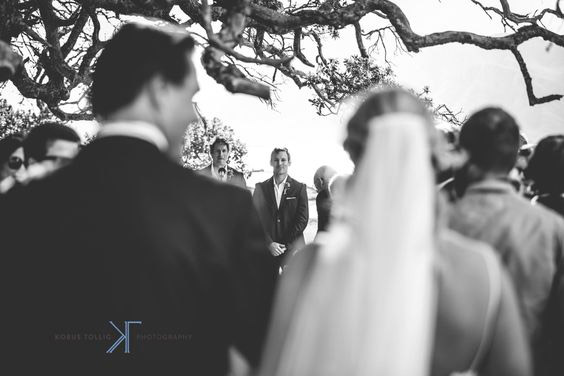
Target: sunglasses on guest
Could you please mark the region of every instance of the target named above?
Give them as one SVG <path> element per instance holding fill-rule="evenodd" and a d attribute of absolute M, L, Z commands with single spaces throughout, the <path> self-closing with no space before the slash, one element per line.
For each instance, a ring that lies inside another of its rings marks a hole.
<path fill-rule="evenodd" d="M 13 170 L 18 170 L 23 166 L 25 165 L 24 161 L 19 157 L 15 156 L 13 156 L 9 158 L 8 163 L 8 167 Z"/>

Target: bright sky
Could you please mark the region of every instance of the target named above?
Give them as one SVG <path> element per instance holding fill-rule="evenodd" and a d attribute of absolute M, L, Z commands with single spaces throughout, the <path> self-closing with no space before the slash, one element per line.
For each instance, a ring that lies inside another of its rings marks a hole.
<path fill-rule="evenodd" d="M 291 176 L 311 186 L 314 172 L 320 165 L 329 164 L 344 173 L 352 171 L 352 165 L 341 147 L 342 135 L 342 116 L 319 117 L 307 100 L 312 94 L 306 89 L 300 90 L 290 82 L 280 86 L 279 99 L 274 110 L 255 98 L 243 95 L 232 95 L 205 74 L 199 63 L 199 76 L 201 90 L 196 99 L 205 117 L 218 117 L 233 128 L 240 139 L 246 143 L 249 151 L 247 162 L 252 169 L 264 169 L 265 173 L 254 173 L 249 183 L 260 181 L 270 177 L 269 155 L 274 146 L 287 146 L 292 154 Z M 418 90 L 427 85 L 431 87 L 431 95 L 436 103 L 445 103 L 451 108 L 467 114 L 488 105 L 499 105 L 515 116 L 530 141 L 535 142 L 545 135 L 564 132 L 564 101 L 529 107 L 524 83 L 518 66 L 511 53 L 502 51 L 485 51 L 476 47 L 451 44 L 424 49 L 418 54 L 401 53 L 391 58 L 398 81 L 408 87 Z M 498 19 L 490 20 L 480 8 L 467 1 L 400 0 L 396 1 L 407 15 L 414 31 L 421 34 L 449 30 L 465 30 L 487 35 L 499 35 L 504 31 Z M 554 46 L 547 52 L 547 43 L 540 40 L 533 40 L 520 48 L 533 78 L 533 85 L 537 96 L 564 93 L 564 49 Z M 343 30 L 339 41 L 327 42 L 326 56 L 342 57 L 352 53 L 357 54 L 352 30 Z M 546 7 L 554 7 L 554 1 L 537 1 L 511 0 L 514 11 L 526 12 L 536 4 Z M 546 25 L 561 34 L 564 28 L 561 22 Z M 305 50 L 306 55 L 313 59 L 316 52 Z M 363 29 L 369 30 L 370 22 L 364 22 Z M 91 129 L 91 127 L 81 124 L 79 130 Z M 492 0 L 491 5 L 499 4 Z"/>
<path fill-rule="evenodd" d="M 418 91 L 427 84 L 436 103 L 445 103 L 451 108 L 467 114 L 489 105 L 501 106 L 515 116 L 530 141 L 535 142 L 543 136 L 554 133 L 564 133 L 564 101 L 529 107 L 523 79 L 512 54 L 504 51 L 485 51 L 473 46 L 451 44 L 421 50 L 418 54 L 399 54 L 391 59 L 399 82 Z M 292 153 L 293 164 L 290 171 L 296 178 L 311 185 L 315 169 L 324 164 L 332 165 L 343 173 L 351 171 L 352 166 L 341 146 L 343 124 L 340 116 L 319 117 L 307 100 L 312 95 L 305 89 L 299 90 L 290 82 L 280 88 L 280 101 L 273 111 L 254 98 L 229 94 L 203 74 L 201 79 L 203 89 L 197 100 L 203 112 L 223 119 L 230 124 L 247 144 L 249 149 L 248 162 L 255 169 L 263 168 L 266 173 L 253 175 L 252 182 L 268 178 L 271 172 L 268 162 L 270 150 L 276 145 L 286 145 Z M 488 35 L 498 35 L 504 32 L 500 22 L 491 20 L 477 6 L 461 1 L 422 0 L 418 1 L 401 0 L 397 3 L 404 9 L 414 31 L 421 34 L 449 30 L 462 30 Z M 554 46 L 547 52 L 547 43 L 535 39 L 520 48 L 530 70 L 536 95 L 564 94 L 564 49 Z M 328 56 L 336 56 L 343 51 L 356 53 L 352 30 L 343 30 L 339 42 L 326 42 Z M 536 3 L 546 6 L 554 6 L 553 1 L 512 1 L 511 5 L 515 11 L 527 12 Z M 562 32 L 563 27 L 556 22 L 555 31 Z M 363 27 L 366 31 L 370 25 L 363 23 Z"/>

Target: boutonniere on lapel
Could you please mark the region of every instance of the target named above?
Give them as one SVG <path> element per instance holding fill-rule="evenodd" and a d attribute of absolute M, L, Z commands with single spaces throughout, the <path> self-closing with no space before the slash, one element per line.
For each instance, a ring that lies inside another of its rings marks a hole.
<path fill-rule="evenodd" d="M 287 191 L 288 191 L 290 187 L 290 183 L 288 182 L 286 182 L 285 185 L 284 192 L 283 190 L 283 195 L 287 195 Z"/>
<path fill-rule="evenodd" d="M 231 180 L 233 176 L 233 169 L 229 168 L 227 170 L 227 180 Z"/>

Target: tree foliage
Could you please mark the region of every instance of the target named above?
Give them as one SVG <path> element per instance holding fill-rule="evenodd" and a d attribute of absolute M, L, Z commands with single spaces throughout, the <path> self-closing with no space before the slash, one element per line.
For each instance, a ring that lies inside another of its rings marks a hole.
<path fill-rule="evenodd" d="M 242 141 L 237 138 L 233 129 L 218 118 L 215 117 L 210 120 L 201 117 L 201 121 L 190 124 L 187 130 L 182 159 L 184 166 L 196 170 L 206 167 L 211 163 L 210 146 L 217 137 L 225 138 L 229 143 L 231 148 L 230 157 L 228 164 L 232 167 L 248 176 L 250 171 L 243 159 L 247 153 L 246 145 Z"/>
<path fill-rule="evenodd" d="M 481 9 L 493 22 L 499 22 L 507 31 L 501 35 L 490 36 L 464 31 L 444 31 L 421 35 L 411 28 L 409 19 L 395 0 L 215 0 L 211 4 L 206 0 L 1 0 L 0 5 L 0 38 L 10 45 L 0 44 L 0 76 L 9 76 L 22 95 L 40 100 L 59 118 L 70 120 L 93 118 L 86 97 L 96 59 L 112 32 L 127 16 L 140 15 L 179 24 L 193 34 L 205 49 L 202 58 L 202 63 L 208 74 L 232 92 L 251 94 L 267 100 L 282 75 L 290 79 L 298 86 L 310 88 L 315 95 L 311 102 L 320 113 L 332 112 L 343 98 L 371 85 L 385 83 L 391 78 L 386 51 L 391 44 L 403 50 L 416 53 L 425 48 L 452 43 L 470 44 L 486 50 L 504 50 L 512 53 L 523 77 L 529 104 L 534 105 L 561 99 L 561 94 L 537 96 L 526 62 L 520 51 L 520 46 L 533 39 L 542 39 L 552 47 L 564 47 L 564 35 L 545 26 L 551 21 L 563 22 L 564 16 L 557 0 L 552 8 L 537 9 L 529 14 L 520 14 L 512 10 L 508 0 L 491 1 L 487 4 L 477 0 L 463 0 Z M 340 37 L 345 29 L 355 32 L 350 44 L 357 47 L 359 53 L 340 60 L 325 55 L 323 43 L 329 39 Z"/>
<path fill-rule="evenodd" d="M 53 120 L 53 118 L 49 111 L 45 109 L 38 113 L 33 112 L 29 110 L 16 110 L 4 99 L 0 99 L 0 139 L 12 134 L 25 134 L 33 127 L 47 120 Z"/>

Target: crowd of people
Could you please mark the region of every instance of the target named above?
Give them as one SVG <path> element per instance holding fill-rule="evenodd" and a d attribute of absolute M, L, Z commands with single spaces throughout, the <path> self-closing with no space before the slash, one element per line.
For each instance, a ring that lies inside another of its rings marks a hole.
<path fill-rule="evenodd" d="M 103 126 L 94 141 L 81 149 L 77 132 L 59 123 L 38 124 L 24 137 L 13 135 L 0 140 L 0 220 L 2 297 L 1 326 L 4 365 L 23 374 L 43 373 L 305 376 L 430 376 L 456 375 L 563 376 L 564 363 L 560 354 L 564 340 L 564 134 L 545 137 L 533 148 L 524 144 L 517 121 L 501 108 L 488 107 L 471 115 L 451 141 L 438 131 L 426 106 L 409 92 L 394 88 L 382 88 L 359 95 L 358 106 L 348 122 L 344 146 L 356 168 L 351 176 L 343 177 L 326 165 L 316 171 L 318 231 L 314 241 L 307 245 L 303 236 L 309 217 L 306 185 L 290 177 L 291 153 L 287 148 L 274 148 L 270 156 L 273 177 L 257 184 L 251 196 L 243 174 L 229 166 L 230 143 L 220 137 L 210 145 L 211 165 L 193 173 L 179 165 L 185 127 L 198 118 L 190 102 L 199 88 L 192 62 L 194 40 L 180 30 L 129 23 L 120 28 L 101 53 L 93 76 L 91 103 Z"/>

